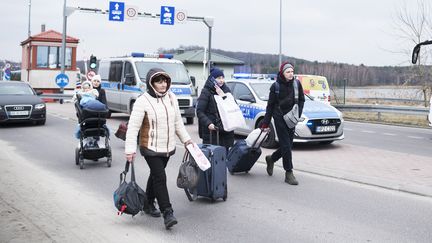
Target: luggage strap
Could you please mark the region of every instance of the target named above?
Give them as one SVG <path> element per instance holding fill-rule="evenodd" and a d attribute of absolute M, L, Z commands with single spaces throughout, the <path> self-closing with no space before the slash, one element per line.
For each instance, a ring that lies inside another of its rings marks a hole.
<path fill-rule="evenodd" d="M 189 201 L 193 201 L 197 199 L 198 195 L 197 194 L 197 188 L 193 188 L 195 189 L 192 189 L 192 195 L 189 190 L 190 189 L 184 189 L 186 195 Z"/>

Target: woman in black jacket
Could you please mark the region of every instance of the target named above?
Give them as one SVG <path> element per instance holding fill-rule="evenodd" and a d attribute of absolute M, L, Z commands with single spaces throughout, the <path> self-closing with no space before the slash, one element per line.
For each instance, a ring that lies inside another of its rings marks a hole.
<path fill-rule="evenodd" d="M 94 75 L 91 80 L 92 82 L 93 88 L 97 90 L 99 94 L 97 98 L 100 102 L 106 105 L 107 105 L 107 103 L 105 91 L 101 86 L 101 76 L 99 75 Z"/>
<path fill-rule="evenodd" d="M 202 139 L 204 144 L 217 144 L 216 135 L 216 129 L 220 130 L 219 131 L 219 145 L 224 146 L 228 149 L 233 146 L 234 140 L 234 135 L 233 131 L 229 132 L 224 131 L 223 128 L 222 122 L 219 115 L 214 95 L 219 95 L 225 98 L 225 93 L 231 92 L 227 85 L 225 83 L 223 71 L 217 68 L 213 68 L 205 84 L 197 101 L 196 111 L 199 123 L 199 135 Z"/>
<path fill-rule="evenodd" d="M 300 82 L 294 76 L 294 67 L 290 63 L 286 62 L 281 65 L 276 82 L 270 87 L 269 98 L 266 109 L 266 113 L 261 126 L 262 129 L 268 129 L 272 117 L 273 117 L 275 126 L 279 141 L 280 147 L 270 155 L 266 156 L 267 172 L 270 177 L 273 173 L 274 163 L 282 157 L 283 161 L 283 166 L 286 172 L 285 175 L 285 182 L 291 185 L 298 185 L 298 182 L 294 176 L 292 171 L 293 167 L 292 158 L 292 147 L 295 128 L 289 128 L 284 121 L 283 115 L 289 112 L 293 107 L 295 103 L 295 95 L 293 82 L 297 82 L 298 90 L 298 96 L 299 116 L 301 116 L 305 100 L 303 89 Z"/>

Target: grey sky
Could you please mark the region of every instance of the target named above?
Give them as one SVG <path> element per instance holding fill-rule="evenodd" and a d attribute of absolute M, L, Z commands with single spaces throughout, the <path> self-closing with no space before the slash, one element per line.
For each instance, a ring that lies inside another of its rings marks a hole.
<path fill-rule="evenodd" d="M 402 41 L 394 37 L 393 17 L 403 0 L 307 0 L 303 1 L 283 0 L 283 35 L 282 54 L 312 61 L 316 60 L 322 62 L 328 61 L 375 66 L 396 65 L 409 65 L 407 55 L 393 53 L 387 50 L 398 51 L 405 49 L 412 49 L 412 43 Z M 125 4 L 138 6 L 140 11 L 159 13 L 162 5 L 173 6 L 187 11 L 190 16 L 211 16 L 215 18 L 215 24 L 213 32 L 212 47 L 229 51 L 238 51 L 275 54 L 279 54 L 279 0 L 197 0 L 151 1 L 127 0 Z M 108 21 L 108 15 L 75 12 L 68 20 L 68 34 L 79 39 L 78 60 L 93 54 L 99 57 L 123 55 L 135 51 L 155 53 L 158 48 L 175 48 L 181 45 L 191 45 L 208 46 L 208 33 L 206 25 L 199 22 L 189 22 L 172 26 L 161 26 L 158 19 L 142 18 L 121 23 Z M 21 48 L 18 44 L 27 38 L 28 12 L 28 0 L 2 0 L 2 12 L 3 26 L 0 36 L 0 57 L 20 62 L 21 56 Z M 32 0 L 32 8 L 31 29 L 32 35 L 40 32 L 40 24 L 46 24 L 47 28 L 62 31 L 62 12 L 63 0 Z M 68 0 L 67 5 L 73 7 L 84 7 L 108 9 L 109 0 Z M 406 1 L 409 7 L 415 6 L 417 1 Z"/>

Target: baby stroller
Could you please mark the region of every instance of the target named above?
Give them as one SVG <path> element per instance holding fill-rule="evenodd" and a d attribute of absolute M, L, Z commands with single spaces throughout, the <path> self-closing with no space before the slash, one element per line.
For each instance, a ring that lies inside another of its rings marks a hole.
<path fill-rule="evenodd" d="M 111 167 L 112 157 L 111 148 L 109 144 L 109 131 L 105 124 L 109 113 L 109 109 L 103 110 L 93 110 L 80 107 L 79 99 L 75 104 L 76 114 L 78 118 L 79 126 L 79 136 L 80 142 L 75 151 L 75 164 L 80 166 L 80 170 L 84 168 L 84 159 L 97 161 L 101 158 L 107 157 L 107 167 Z"/>

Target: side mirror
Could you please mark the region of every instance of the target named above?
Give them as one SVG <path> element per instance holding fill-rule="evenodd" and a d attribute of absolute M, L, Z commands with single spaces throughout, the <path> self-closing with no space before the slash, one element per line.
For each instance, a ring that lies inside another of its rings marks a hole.
<path fill-rule="evenodd" d="M 137 84 L 135 82 L 135 75 L 131 73 L 129 73 L 125 75 L 125 84 L 128 85 L 133 85 Z"/>
<path fill-rule="evenodd" d="M 43 92 L 39 90 L 37 90 L 36 93 L 38 96 L 43 94 Z"/>
<path fill-rule="evenodd" d="M 245 101 L 253 103 L 257 102 L 256 101 L 255 99 L 252 95 L 248 94 L 250 95 L 241 95 L 239 98 L 239 100 Z"/>
<path fill-rule="evenodd" d="M 194 87 L 196 84 L 196 80 L 194 76 L 190 76 L 190 79 Z"/>

